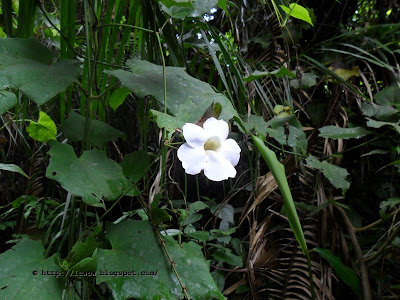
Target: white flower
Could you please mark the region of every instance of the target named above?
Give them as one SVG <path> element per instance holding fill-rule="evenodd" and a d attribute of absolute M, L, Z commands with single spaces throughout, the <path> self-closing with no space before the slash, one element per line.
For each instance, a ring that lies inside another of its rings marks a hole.
<path fill-rule="evenodd" d="M 227 139 L 229 131 L 228 125 L 225 121 L 216 119 L 212 117 L 205 121 L 203 128 L 195 124 L 187 123 L 183 126 L 183 134 L 187 142 L 180 146 L 177 153 L 179 159 L 182 163 L 184 169 L 187 174 L 194 175 L 198 174 L 203 170 L 206 177 L 211 180 L 216 181 L 220 181 L 228 179 L 229 177 L 233 178 L 237 175 L 234 167 L 238 164 L 241 149 L 233 139 Z"/>

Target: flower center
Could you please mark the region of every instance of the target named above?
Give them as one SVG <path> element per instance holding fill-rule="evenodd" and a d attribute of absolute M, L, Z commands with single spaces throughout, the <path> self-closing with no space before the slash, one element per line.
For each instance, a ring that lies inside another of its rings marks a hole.
<path fill-rule="evenodd" d="M 221 146 L 220 138 L 215 136 L 208 139 L 204 145 L 204 149 L 207 150 L 218 151 Z"/>

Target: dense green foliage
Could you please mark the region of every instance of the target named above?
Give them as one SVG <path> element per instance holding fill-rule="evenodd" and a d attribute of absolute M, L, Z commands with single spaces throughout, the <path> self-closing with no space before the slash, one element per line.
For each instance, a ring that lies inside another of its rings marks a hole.
<path fill-rule="evenodd" d="M 0 299 L 342 299 L 350 297 L 362 299 L 395 299 L 400 297 L 400 173 L 400 6 L 396 1 L 358 0 L 341 1 L 221 0 L 1 0 L 0 13 Z M 206 168 L 196 176 L 178 152 L 184 147 L 212 161 L 221 151 L 228 156 L 225 166 L 235 169 L 237 175 L 221 182 L 210 180 Z M 201 137 L 211 117 L 229 122 L 229 137 L 223 135 L 216 126 L 214 136 Z M 240 161 L 235 162 L 229 147 L 240 145 Z M 185 126 L 193 130 L 195 137 L 185 134 Z M 188 127 L 188 122 L 205 128 Z"/>

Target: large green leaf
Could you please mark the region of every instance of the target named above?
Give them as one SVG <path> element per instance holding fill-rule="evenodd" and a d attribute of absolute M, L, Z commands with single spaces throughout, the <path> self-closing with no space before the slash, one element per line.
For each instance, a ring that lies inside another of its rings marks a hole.
<path fill-rule="evenodd" d="M 56 54 L 52 52 L 34 38 L 26 39 L 20 39 L 6 38 L 0 40 L 0 89 L 10 88 L 19 89 L 39 105 L 42 105 L 59 93 L 65 91 L 81 73 L 80 63 L 75 60 L 68 59 L 56 63 L 52 63 L 56 56 Z"/>
<path fill-rule="evenodd" d="M 221 262 L 225 262 L 233 266 L 243 267 L 243 258 L 240 256 L 234 254 L 231 249 L 218 245 L 216 251 L 212 254 L 215 259 Z"/>
<path fill-rule="evenodd" d="M 183 126 L 186 122 L 181 120 L 179 117 L 175 117 L 168 114 L 164 113 L 151 109 L 150 110 L 152 114 L 152 115 L 156 117 L 156 122 L 159 128 L 165 128 L 168 133 L 168 138 L 170 139 L 175 131 L 176 129 L 180 128 L 184 127 Z"/>
<path fill-rule="evenodd" d="M 391 198 L 387 200 L 381 202 L 379 207 L 380 207 L 379 213 L 382 219 L 384 220 L 388 219 L 390 215 L 387 211 L 389 208 L 389 210 L 393 210 L 400 202 L 400 198 Z"/>
<path fill-rule="evenodd" d="M 362 103 L 361 105 L 361 109 L 363 113 L 363 115 L 370 117 L 374 117 L 379 120 L 388 121 L 394 121 L 398 119 L 396 116 L 398 113 L 400 111 L 390 106 L 385 106 L 376 104 Z"/>
<path fill-rule="evenodd" d="M 136 182 L 141 179 L 141 178 L 145 173 L 150 165 L 151 162 L 149 154 L 146 151 L 140 150 L 128 154 L 124 156 L 124 158 L 120 165 L 122 166 L 124 175 L 128 177 L 132 178 L 133 182 Z"/>
<path fill-rule="evenodd" d="M 125 220 L 115 225 L 107 224 L 107 236 L 112 246 L 112 250 L 98 249 L 98 274 L 96 280 L 97 284 L 106 282 L 112 291 L 114 299 L 118 300 L 123 299 L 182 299 L 183 295 L 181 287 L 175 274 L 171 268 L 170 262 L 158 239 L 149 221 L 140 221 Z M 209 267 L 203 256 L 201 247 L 193 242 L 178 244 L 171 238 L 165 237 L 165 244 L 171 257 L 175 264 L 179 276 L 186 288 L 191 299 L 224 299 L 209 271 Z M 123 276 L 115 276 L 109 273 L 117 271 L 134 271 L 136 275 L 131 274 Z M 154 272 L 152 276 L 146 276 L 141 272 Z M 109 274 L 103 274 L 107 270 Z"/>
<path fill-rule="evenodd" d="M 25 238 L 11 249 L 0 255 L 0 299 L 14 300 L 23 300 L 40 299 L 46 300 L 61 299 L 64 286 L 64 277 L 61 277 L 61 268 L 56 264 L 53 256 L 46 259 L 43 258 L 44 249 L 40 241 L 35 241 Z M 53 272 L 53 274 L 44 275 L 42 272 Z"/>
<path fill-rule="evenodd" d="M 1 115 L 13 107 L 14 107 L 17 102 L 17 99 L 15 94 L 11 92 L 5 91 L 0 91 L 0 115 Z"/>
<path fill-rule="evenodd" d="M 250 132 L 254 129 L 257 133 L 263 136 L 266 136 L 266 131 L 268 127 L 267 122 L 266 123 L 262 116 L 258 116 L 251 114 L 248 116 L 246 115 L 243 120 L 243 123 L 247 131 Z"/>
<path fill-rule="evenodd" d="M 354 138 L 358 139 L 359 138 L 367 135 L 371 133 L 371 132 L 367 130 L 362 127 L 344 128 L 336 126 L 326 126 L 319 129 L 320 132 L 319 137 L 335 139 L 347 139 Z"/>
<path fill-rule="evenodd" d="M 37 122 L 30 120 L 30 124 L 26 129 L 30 137 L 38 141 L 43 142 L 47 142 L 50 140 L 56 140 L 57 130 L 56 126 L 53 120 L 47 114 L 42 111 L 39 112 L 39 117 L 38 122 Z"/>
<path fill-rule="evenodd" d="M 123 87 L 115 90 L 111 95 L 109 101 L 110 105 L 113 109 L 114 111 L 124 102 L 126 98 L 131 92 L 131 91 Z"/>
<path fill-rule="evenodd" d="M 400 104 L 400 88 L 397 84 L 393 84 L 392 86 L 387 87 L 383 89 L 379 92 L 374 95 L 374 98 L 376 102 L 377 103 L 384 106 L 391 106 L 391 105 L 395 106 L 399 106 Z"/>
<path fill-rule="evenodd" d="M 127 187 L 127 181 L 122 171 L 122 167 L 114 161 L 108 158 L 103 151 L 97 150 L 85 151 L 79 159 L 70 145 L 60 143 L 51 141 L 50 143 L 51 147 L 49 153 L 51 157 L 49 165 L 46 172 L 46 176 L 59 182 L 65 190 L 74 195 L 82 197 L 84 202 L 89 205 L 102 206 L 100 200 L 115 200 Z"/>
<path fill-rule="evenodd" d="M 185 72 L 184 68 L 172 67 L 166 67 L 167 93 L 167 108 L 173 115 L 179 117 L 179 120 L 183 122 L 195 123 L 203 114 L 211 104 L 218 102 L 222 105 L 222 112 L 219 118 L 227 121 L 237 114 L 230 101 L 223 95 L 215 92 L 209 84 L 192 77 Z M 131 59 L 127 61 L 127 65 L 131 68 L 132 72 L 121 70 L 107 71 L 107 73 L 116 77 L 121 81 L 122 85 L 129 89 L 135 94 L 140 97 L 151 95 L 155 97 L 164 106 L 164 91 L 162 66 L 153 64 L 147 61 Z"/>
<path fill-rule="evenodd" d="M 205 14 L 210 12 L 210 10 L 218 5 L 218 0 L 160 0 L 162 10 L 174 18 L 183 19 L 187 17 L 201 17 Z"/>
<path fill-rule="evenodd" d="M 124 133 L 116 129 L 101 121 L 95 120 L 91 120 L 90 125 L 89 135 L 88 137 L 90 142 L 95 146 L 101 148 L 108 142 L 117 140 L 119 138 L 124 136 Z M 71 112 L 68 118 L 64 123 L 62 130 L 64 133 L 65 137 L 74 142 L 83 141 L 85 124 L 86 121 L 84 117 L 74 112 Z"/>
<path fill-rule="evenodd" d="M 320 170 L 323 174 L 335 188 L 341 189 L 345 193 L 348 189 L 350 187 L 350 183 L 345 179 L 349 175 L 346 169 L 337 166 L 329 163 L 326 161 L 321 162 L 313 156 L 311 154 L 306 160 L 307 165 L 312 168 Z"/>
<path fill-rule="evenodd" d="M 300 5 L 296 3 L 291 3 L 288 7 L 284 5 L 279 5 L 284 12 L 293 17 L 304 21 L 308 23 L 313 26 L 314 26 L 310 17 L 308 10 Z"/>
<path fill-rule="evenodd" d="M 383 126 L 392 126 L 399 134 L 400 132 L 400 126 L 398 122 L 397 123 L 391 122 L 377 121 L 369 118 L 365 118 L 367 119 L 367 123 L 365 124 L 369 127 L 374 128 L 380 128 Z"/>
<path fill-rule="evenodd" d="M 12 164 L 4 164 L 0 163 L 0 170 L 3 170 L 18 173 L 28 178 L 29 177 L 19 166 Z"/>
<path fill-rule="evenodd" d="M 333 268 L 340 279 L 345 283 L 350 286 L 355 293 L 359 296 L 362 296 L 361 283 L 358 277 L 354 271 L 350 268 L 344 265 L 340 259 L 340 258 L 332 254 L 331 250 L 320 248 L 314 248 L 312 251 L 318 252 L 324 259 L 326 259 Z"/>
<path fill-rule="evenodd" d="M 383 89 L 379 92 L 374 95 L 375 103 L 362 103 L 361 109 L 364 115 L 370 117 L 374 117 L 379 120 L 386 121 L 395 121 L 395 122 L 399 120 L 398 116 L 400 105 L 400 88 L 396 84 Z"/>
<path fill-rule="evenodd" d="M 92 272 L 96 271 L 97 261 L 97 249 L 100 243 L 96 239 L 94 236 L 88 236 L 84 242 L 78 241 L 73 247 L 69 253 L 67 257 L 63 262 L 63 267 L 67 270 L 81 271 L 86 272 L 84 271 Z"/>

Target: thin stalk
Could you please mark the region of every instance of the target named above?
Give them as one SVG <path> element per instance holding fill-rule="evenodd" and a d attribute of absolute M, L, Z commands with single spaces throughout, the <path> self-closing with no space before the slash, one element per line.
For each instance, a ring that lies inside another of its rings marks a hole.
<path fill-rule="evenodd" d="M 155 32 L 156 35 L 161 55 L 163 70 L 163 84 L 164 106 L 164 112 L 166 115 L 167 111 L 167 81 L 166 66 L 165 59 L 160 37 L 159 32 Z M 162 148 L 161 153 L 162 151 L 161 162 L 161 179 L 160 181 L 163 185 L 165 178 L 166 159 L 167 153 L 167 149 L 164 144 L 165 139 L 166 141 L 167 134 L 165 128 L 163 128 L 162 139 Z"/>
<path fill-rule="evenodd" d="M 4 20 L 4 30 L 8 37 L 12 37 L 13 36 L 12 29 L 12 0 L 2 0 L 2 9 Z"/>
<path fill-rule="evenodd" d="M 92 106 L 91 100 L 93 95 L 92 92 L 92 71 L 90 57 L 91 59 L 91 45 L 89 19 L 89 7 L 88 0 L 84 0 L 84 15 L 85 23 L 86 45 L 86 53 L 87 61 L 86 59 L 88 74 L 87 72 L 88 86 L 88 98 L 86 102 L 86 119 L 85 123 L 83 143 L 84 143 L 84 149 L 89 149 L 89 133 L 91 124 Z"/>
<path fill-rule="evenodd" d="M 367 268 L 365 264 L 363 255 L 354 230 L 352 224 L 344 210 L 340 207 L 339 206 L 335 206 L 335 207 L 340 213 L 341 214 L 347 229 L 354 248 L 358 263 L 360 264 L 360 272 L 364 298 L 366 300 L 372 300 L 372 298 L 369 281 Z"/>
<path fill-rule="evenodd" d="M 306 254 L 308 269 L 309 275 L 310 291 L 311 289 L 312 299 L 315 300 L 316 298 L 315 290 L 314 285 L 313 278 L 312 267 L 311 258 L 309 250 L 307 248 Z"/>
<path fill-rule="evenodd" d="M 103 24 L 96 27 L 98 28 L 112 26 L 125 27 L 134 29 L 138 29 L 146 32 L 153 33 L 153 34 L 156 33 L 155 31 L 145 28 L 133 25 L 125 24 L 112 23 L 108 24 Z"/>

